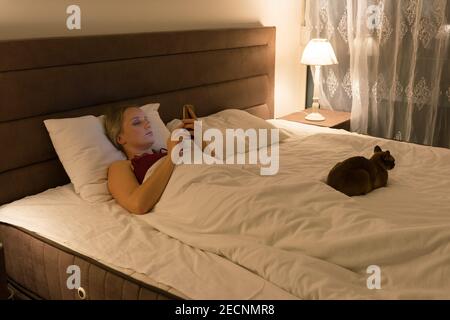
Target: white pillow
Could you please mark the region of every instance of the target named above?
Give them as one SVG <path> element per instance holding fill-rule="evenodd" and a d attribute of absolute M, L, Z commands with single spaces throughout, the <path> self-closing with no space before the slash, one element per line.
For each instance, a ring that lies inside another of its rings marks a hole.
<path fill-rule="evenodd" d="M 104 116 L 97 117 L 90 115 L 75 118 L 55 119 L 48 119 L 44 121 L 57 154 L 65 170 L 74 186 L 75 191 L 85 200 L 92 202 L 110 201 L 112 198 L 107 186 L 107 177 L 108 167 L 114 162 L 118 160 L 126 160 L 126 156 L 121 151 L 117 150 L 107 137 L 105 133 L 103 124 Z M 166 147 L 166 142 L 169 132 L 160 118 L 158 112 L 159 104 L 150 104 L 142 107 L 148 118 L 155 138 L 154 149 Z"/>
<path fill-rule="evenodd" d="M 107 187 L 107 170 L 110 164 L 118 160 L 126 160 L 125 155 L 114 147 L 105 134 L 101 119 L 91 115 L 76 118 L 56 119 L 45 120 L 44 123 L 48 131 L 57 154 L 65 170 L 74 186 L 74 190 L 84 199 L 91 202 L 102 201 L 107 201 L 112 198 Z"/>
<path fill-rule="evenodd" d="M 274 143 L 271 140 L 271 129 L 277 129 L 275 126 L 263 119 L 255 116 L 243 110 L 235 109 L 227 109 L 205 117 L 199 118 L 202 122 L 202 130 L 204 131 L 208 129 L 213 128 L 220 130 L 224 138 L 224 143 L 225 143 L 226 129 L 243 129 L 244 133 L 248 129 L 256 129 L 257 131 L 258 143 L 255 149 L 249 143 L 248 139 L 245 139 L 245 148 L 244 152 L 248 152 L 257 149 L 269 146 Z M 258 129 L 267 129 L 267 134 L 265 143 L 259 139 L 259 133 Z M 238 152 L 235 141 L 234 153 L 229 150 L 225 150 L 225 144 L 223 151 L 224 159 Z M 280 129 L 279 134 L 279 142 L 289 137 L 289 136 L 284 130 Z"/>

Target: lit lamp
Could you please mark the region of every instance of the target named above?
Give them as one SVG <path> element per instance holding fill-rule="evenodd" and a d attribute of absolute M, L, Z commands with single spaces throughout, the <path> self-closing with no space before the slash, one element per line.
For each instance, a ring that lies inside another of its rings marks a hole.
<path fill-rule="evenodd" d="M 319 113 L 319 94 L 320 74 L 320 70 L 321 66 L 328 65 L 333 65 L 338 63 L 336 56 L 332 47 L 330 43 L 327 39 L 311 39 L 305 49 L 302 56 L 301 61 L 302 64 L 315 66 L 314 85 L 314 92 L 313 97 L 312 112 L 305 117 L 306 120 L 315 121 L 321 121 L 325 120 L 324 116 Z"/>

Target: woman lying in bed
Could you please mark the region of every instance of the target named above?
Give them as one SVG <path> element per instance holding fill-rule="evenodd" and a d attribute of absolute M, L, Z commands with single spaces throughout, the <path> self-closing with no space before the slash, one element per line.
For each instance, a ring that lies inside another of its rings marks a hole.
<path fill-rule="evenodd" d="M 168 182 L 174 168 L 170 155 L 172 150 L 179 142 L 175 142 L 168 139 L 167 144 L 168 149 L 152 150 L 154 140 L 150 124 L 144 112 L 138 107 L 131 106 L 111 109 L 105 118 L 105 129 L 110 140 L 117 148 L 125 153 L 128 159 L 114 162 L 108 169 L 108 188 L 112 195 L 122 207 L 135 214 L 145 214 L 158 202 Z M 151 176 L 142 183 L 147 170 L 161 158 L 161 162 Z M 188 129 L 193 129 L 193 119 L 185 119 L 181 127 Z"/>

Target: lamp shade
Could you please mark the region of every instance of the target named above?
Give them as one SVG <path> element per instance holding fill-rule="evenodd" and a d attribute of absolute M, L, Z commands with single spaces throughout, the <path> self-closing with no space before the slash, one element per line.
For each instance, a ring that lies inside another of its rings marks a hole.
<path fill-rule="evenodd" d="M 301 63 L 307 65 L 332 65 L 338 63 L 335 53 L 330 43 L 327 39 L 311 39 L 304 50 L 301 60 Z"/>

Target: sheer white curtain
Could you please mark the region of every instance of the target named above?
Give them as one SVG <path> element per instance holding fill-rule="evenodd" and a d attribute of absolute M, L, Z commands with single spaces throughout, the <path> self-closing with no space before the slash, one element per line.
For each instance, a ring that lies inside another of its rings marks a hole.
<path fill-rule="evenodd" d="M 352 112 L 352 130 L 370 135 L 431 145 L 450 147 L 450 21 L 450 4 L 447 0 L 307 0 L 306 21 L 311 38 L 319 37 L 329 39 L 335 49 L 340 65 L 325 67 L 322 74 L 321 93 L 321 105 L 332 109 Z"/>

